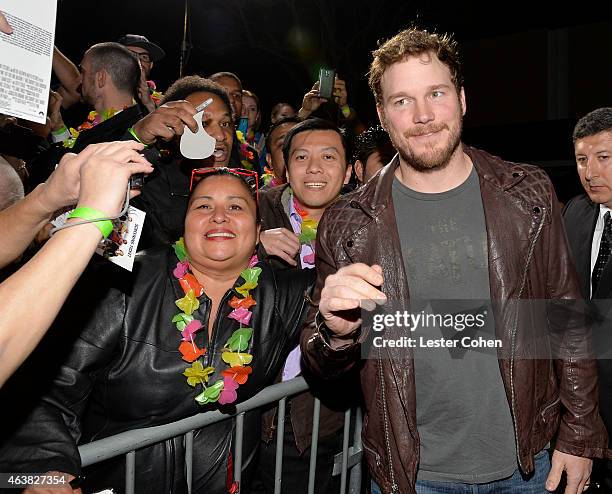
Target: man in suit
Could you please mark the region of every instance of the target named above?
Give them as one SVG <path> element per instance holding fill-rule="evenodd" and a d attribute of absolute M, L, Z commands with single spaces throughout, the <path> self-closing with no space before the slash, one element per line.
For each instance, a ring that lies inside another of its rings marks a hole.
<path fill-rule="evenodd" d="M 598 374 L 600 405 L 600 412 L 609 434 L 609 444 L 612 437 L 612 358 L 610 332 L 612 328 L 611 310 L 612 292 L 612 264 L 609 260 L 612 246 L 612 108 L 601 108 L 591 112 L 578 121 L 573 133 L 573 138 L 578 174 L 586 193 L 571 200 L 564 209 L 564 220 L 571 249 L 579 276 L 582 294 L 586 300 L 591 300 L 595 315 L 595 325 L 593 329 L 594 346 L 598 356 Z M 612 462 L 606 459 L 595 462 L 593 479 L 595 483 L 599 484 L 600 492 L 612 492 Z"/>

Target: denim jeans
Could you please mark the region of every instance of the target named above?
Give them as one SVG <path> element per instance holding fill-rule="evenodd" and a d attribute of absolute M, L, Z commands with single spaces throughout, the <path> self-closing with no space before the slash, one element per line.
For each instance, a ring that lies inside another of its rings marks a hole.
<path fill-rule="evenodd" d="M 518 468 L 511 477 L 483 484 L 471 484 L 451 482 L 429 481 L 417 481 L 416 486 L 416 494 L 520 494 L 546 494 L 545 484 L 550 468 L 550 458 L 547 450 L 543 450 L 535 456 L 534 461 L 535 471 L 529 476 L 524 476 Z M 372 481 L 371 488 L 371 494 L 382 494 L 380 487 L 376 483 Z"/>

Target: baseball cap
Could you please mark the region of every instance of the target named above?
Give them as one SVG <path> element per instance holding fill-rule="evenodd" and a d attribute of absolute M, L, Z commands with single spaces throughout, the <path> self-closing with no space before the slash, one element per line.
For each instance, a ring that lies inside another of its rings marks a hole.
<path fill-rule="evenodd" d="M 165 54 L 164 50 L 157 45 L 149 41 L 145 36 L 133 34 L 127 34 L 120 37 L 117 42 L 125 46 L 133 46 L 140 47 L 148 51 L 152 62 L 156 62 L 164 58 Z"/>

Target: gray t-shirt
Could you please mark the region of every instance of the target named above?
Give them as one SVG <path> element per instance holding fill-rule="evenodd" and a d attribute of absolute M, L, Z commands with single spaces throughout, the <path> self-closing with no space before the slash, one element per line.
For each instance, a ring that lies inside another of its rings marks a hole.
<path fill-rule="evenodd" d="M 427 348 L 423 341 L 442 338 L 477 337 L 485 333 L 490 340 L 494 340 L 494 323 L 491 310 L 486 226 L 478 178 L 474 168 L 467 180 L 455 189 L 442 193 L 421 193 L 411 190 L 395 179 L 393 186 L 393 202 L 411 300 L 411 311 L 446 315 L 461 313 L 481 314 L 485 322 L 482 328 L 457 331 L 458 325 L 448 327 L 435 325 L 417 329 L 412 335 L 419 342 L 414 349 L 417 410 L 417 426 L 421 441 L 418 479 L 475 483 L 485 483 L 511 476 L 517 467 L 513 422 L 505 393 L 495 349 L 466 348 L 461 345 L 456 348 Z"/>

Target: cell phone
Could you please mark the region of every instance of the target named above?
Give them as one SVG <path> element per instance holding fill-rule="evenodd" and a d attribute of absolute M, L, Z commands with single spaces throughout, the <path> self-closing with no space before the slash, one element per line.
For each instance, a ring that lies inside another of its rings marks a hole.
<path fill-rule="evenodd" d="M 321 68 L 319 75 L 319 97 L 331 100 L 332 99 L 335 80 L 335 70 L 333 69 Z"/>

